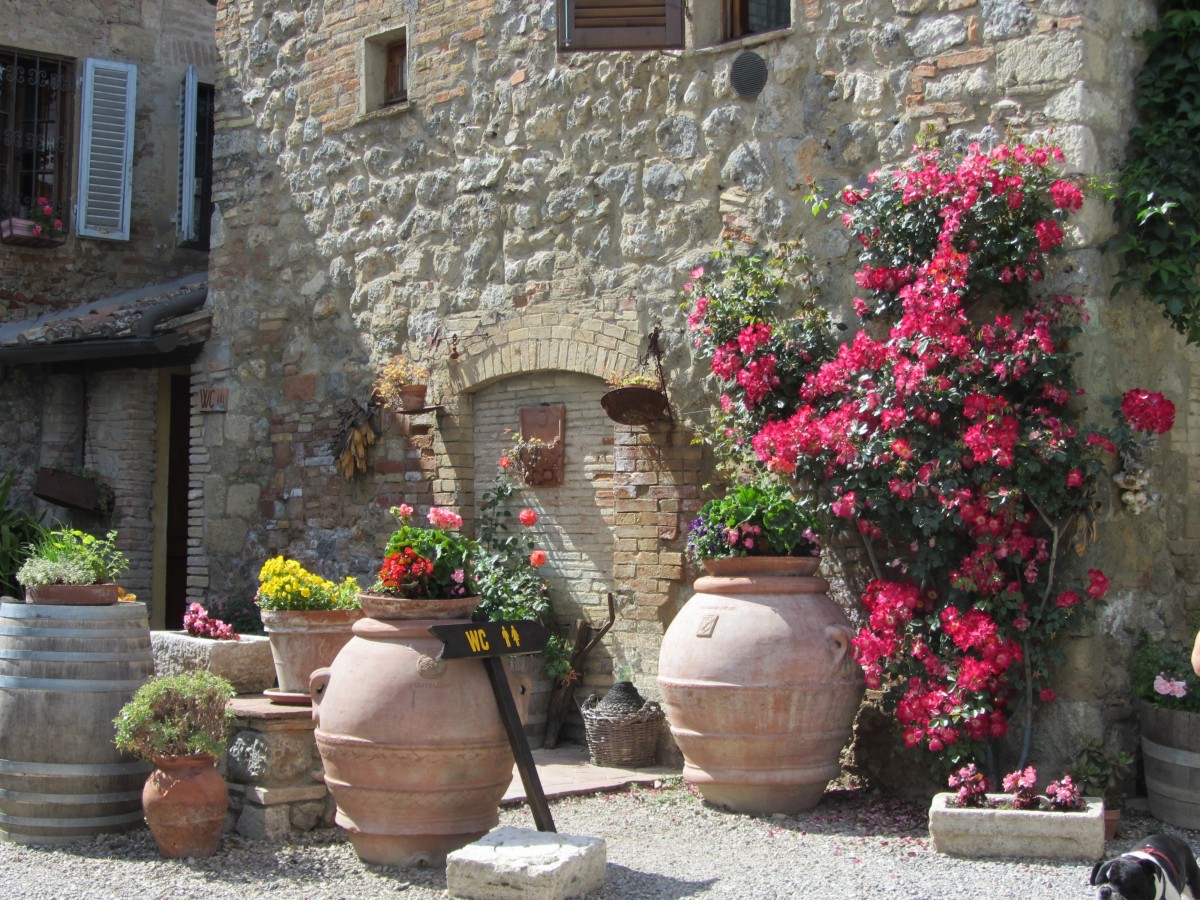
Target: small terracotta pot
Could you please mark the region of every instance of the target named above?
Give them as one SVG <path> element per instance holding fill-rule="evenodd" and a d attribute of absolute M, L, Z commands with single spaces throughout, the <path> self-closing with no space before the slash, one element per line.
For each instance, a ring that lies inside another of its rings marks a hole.
<path fill-rule="evenodd" d="M 316 669 L 329 666 L 340 651 L 351 638 L 353 624 L 364 616 L 361 609 L 344 610 L 261 610 L 261 617 L 269 640 L 280 692 L 287 694 L 307 695 L 311 673 Z"/>
<path fill-rule="evenodd" d="M 413 384 L 401 387 L 396 395 L 400 406 L 400 410 L 404 412 L 419 412 L 424 410 L 426 402 L 427 384 Z"/>
<path fill-rule="evenodd" d="M 224 780 L 215 767 L 215 759 L 206 753 L 186 756 L 155 757 L 154 762 L 156 768 L 147 781 L 142 794 L 145 818 L 162 856 L 172 858 L 211 856 L 217 851 L 228 804 L 228 790 Z"/>

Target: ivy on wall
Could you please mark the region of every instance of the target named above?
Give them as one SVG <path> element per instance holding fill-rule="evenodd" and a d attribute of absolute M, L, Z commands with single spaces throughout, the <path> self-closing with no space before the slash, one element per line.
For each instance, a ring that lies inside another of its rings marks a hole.
<path fill-rule="evenodd" d="M 1200 13 L 1195 0 L 1167 0 L 1158 29 L 1142 35 L 1149 55 L 1137 79 L 1136 95 L 1139 123 L 1131 130 L 1125 165 L 1119 175 L 1116 196 L 1116 215 L 1120 230 L 1115 243 L 1126 265 L 1114 289 L 1137 288 L 1162 307 L 1164 315 L 1189 343 L 1200 343 L 1200 119 Z"/>

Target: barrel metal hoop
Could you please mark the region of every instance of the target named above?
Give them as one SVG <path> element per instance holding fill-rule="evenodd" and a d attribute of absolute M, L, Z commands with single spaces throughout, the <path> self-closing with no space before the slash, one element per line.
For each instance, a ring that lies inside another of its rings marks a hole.
<path fill-rule="evenodd" d="M 13 627 L 0 625 L 0 637 L 37 638 L 82 638 L 92 640 L 122 640 L 143 638 L 147 629 L 143 622 L 141 626 L 117 629 L 79 629 L 57 628 L 35 628 Z M 138 623 L 129 623 L 133 626 Z"/>
<path fill-rule="evenodd" d="M 131 823 L 141 823 L 144 819 L 144 812 L 140 809 L 135 812 L 111 816 L 84 818 L 44 818 L 13 816 L 0 813 L 0 825 L 18 825 L 26 827 L 39 827 L 72 829 L 71 833 L 78 834 L 77 828 L 100 828 Z"/>
<path fill-rule="evenodd" d="M 76 805 L 80 806 L 100 804 L 141 802 L 142 788 L 130 791 L 109 793 L 80 794 L 24 792 L 0 789 L 0 800 L 8 800 L 16 802 L 39 802 L 54 803 L 65 806 Z"/>
<path fill-rule="evenodd" d="M 153 653 L 144 651 L 129 653 L 106 653 L 30 650 L 20 650 L 0 648 L 0 660 L 30 660 L 76 662 L 153 662 Z"/>
<path fill-rule="evenodd" d="M 1190 768 L 1200 768 L 1200 753 L 1161 745 L 1142 736 L 1142 745 L 1144 754 L 1155 759 L 1165 762 Z"/>
<path fill-rule="evenodd" d="M 116 763 L 89 763 L 85 764 L 33 762 L 29 761 L 0 759 L 0 774 L 37 775 L 44 775 L 65 777 L 135 775 L 148 774 L 154 767 L 148 763 L 139 761 Z"/>
<path fill-rule="evenodd" d="M 68 679 L 36 678 L 17 676 L 0 676 L 0 689 L 65 692 L 96 693 L 112 693 L 125 692 L 134 693 L 144 684 L 146 680 L 97 681 L 82 679 Z"/>

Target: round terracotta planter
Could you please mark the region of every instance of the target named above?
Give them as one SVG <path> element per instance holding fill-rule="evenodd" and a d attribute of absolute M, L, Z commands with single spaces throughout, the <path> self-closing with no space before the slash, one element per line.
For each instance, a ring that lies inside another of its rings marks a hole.
<path fill-rule="evenodd" d="M 400 409 L 404 412 L 419 412 L 425 409 L 427 389 L 427 385 L 421 384 L 403 385 L 396 394 Z"/>
<path fill-rule="evenodd" d="M 739 812 L 762 814 L 793 814 L 816 806 L 828 782 L 839 774 L 839 754 L 847 740 L 864 689 L 861 670 L 851 657 L 852 630 L 845 614 L 828 596 L 828 581 L 801 573 L 815 571 L 815 559 L 770 559 L 771 574 L 702 577 L 695 582 L 695 593 L 668 628 L 661 646 L 658 681 L 670 729 L 685 758 L 684 776 L 712 803 Z"/>
<path fill-rule="evenodd" d="M 215 759 L 206 753 L 186 756 L 155 757 L 154 762 L 156 768 L 147 781 L 142 794 L 145 818 L 162 856 L 172 858 L 211 856 L 217 851 L 228 804 L 228 790 L 224 780 L 215 767 Z"/>
<path fill-rule="evenodd" d="M 310 676 L 315 669 L 329 666 L 339 652 L 352 637 L 351 626 L 364 616 L 361 609 L 344 610 L 261 610 L 261 617 L 269 639 L 280 694 L 286 696 L 298 696 L 302 698 L 308 695 Z"/>
<path fill-rule="evenodd" d="M 602 407 L 609 418 L 620 424 L 633 425 L 647 425 L 660 420 L 667 415 L 669 406 L 667 396 L 659 389 L 635 385 L 615 388 L 602 395 L 600 400 Z"/>
<path fill-rule="evenodd" d="M 406 866 L 444 863 L 446 854 L 476 840 L 498 824 L 498 806 L 512 778 L 513 757 L 482 662 L 478 659 L 446 661 L 437 659 L 443 645 L 429 634 L 428 626 L 467 619 L 400 618 L 405 610 L 393 607 L 391 619 L 365 618 L 353 626 L 354 636 L 328 669 L 315 671 L 311 679 L 316 744 L 322 758 L 326 782 L 337 805 L 336 822 L 347 830 L 358 857 L 369 863 Z"/>

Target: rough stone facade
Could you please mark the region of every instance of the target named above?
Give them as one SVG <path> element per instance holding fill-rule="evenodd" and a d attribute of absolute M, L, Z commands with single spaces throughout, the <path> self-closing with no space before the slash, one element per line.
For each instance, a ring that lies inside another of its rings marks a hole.
<path fill-rule="evenodd" d="M 1070 172 L 1102 175 L 1118 165 L 1132 116 L 1132 80 L 1142 60 L 1134 35 L 1155 21 L 1150 0 L 796 0 L 787 30 L 712 45 L 714 4 L 697 4 L 682 51 L 560 53 L 555 46 L 556 3 L 540 0 L 452 2 L 251 0 L 219 8 L 218 235 L 211 266 L 216 331 L 196 376 L 230 389 L 229 414 L 204 421 L 197 443 L 194 592 L 249 596 L 257 567 L 268 554 L 287 552 L 327 572 L 370 579 L 389 526 L 384 510 L 397 499 L 470 507 L 520 404 L 567 403 L 569 486 L 530 489 L 528 505 L 544 510 L 560 619 L 598 615 L 598 600 L 610 589 L 622 598 L 620 622 L 584 692 L 622 668 L 650 694 L 661 632 L 690 590 L 681 551 L 688 520 L 703 498 L 704 461 L 682 422 L 646 428 L 611 427 L 594 409 L 605 373 L 635 367 L 653 327 L 664 328 L 668 385 L 677 415 L 702 422 L 707 396 L 676 305 L 687 272 L 727 239 L 768 242 L 800 238 L 817 263 L 828 304 L 844 313 L 853 288 L 854 253 L 837 223 L 812 217 L 805 199 L 810 179 L 833 190 L 905 155 L 922 128 L 958 144 L 1001 139 L 1007 131 L 1049 135 L 1065 149 Z M 1035 739 L 1035 757 L 1048 760 L 1073 753 L 1072 734 L 1114 726 L 1133 742 L 1124 664 L 1131 638 L 1144 627 L 1162 639 L 1189 641 L 1200 617 L 1197 496 L 1195 357 L 1142 300 L 1109 296 L 1117 261 L 1100 250 L 1112 227 L 1107 209 L 1090 199 L 1069 236 L 1071 251 L 1050 287 L 1086 296 L 1092 321 L 1077 346 L 1094 421 L 1108 416 L 1098 401 L 1136 384 L 1167 392 L 1186 411 L 1157 457 L 1159 504 L 1137 519 L 1107 501 L 1099 521 L 1100 545 L 1074 565 L 1104 565 L 1115 587 L 1100 616 L 1077 627 L 1059 694 Z M 400 350 L 429 362 L 437 411 L 388 421 L 364 476 L 343 482 L 325 446 L 342 403 L 367 400 L 377 365 Z M 362 61 L 374 37 L 406 31 L 410 82 L 407 102 L 370 110 Z M 730 85 L 730 63 L 747 48 L 763 56 L 769 75 L 761 95 L 741 100 Z"/>

